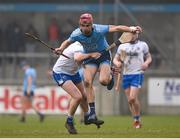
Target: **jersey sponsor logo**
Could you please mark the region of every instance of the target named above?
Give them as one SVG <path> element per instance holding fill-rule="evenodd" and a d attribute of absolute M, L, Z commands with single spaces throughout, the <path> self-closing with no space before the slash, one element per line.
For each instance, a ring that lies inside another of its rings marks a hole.
<path fill-rule="evenodd" d="M 130 52 L 126 54 L 129 56 L 138 56 L 138 53 L 134 52 Z"/>
<path fill-rule="evenodd" d="M 97 50 L 98 49 L 98 45 L 95 43 L 91 44 L 87 43 L 83 43 L 85 44 L 82 44 L 84 48 L 85 52 L 92 52 Z"/>
<path fill-rule="evenodd" d="M 80 41 L 83 46 L 83 47 L 86 52 L 90 52 L 97 51 L 98 47 L 97 43 L 100 38 L 100 35 L 94 34 L 93 35 L 93 36 L 82 39 Z"/>

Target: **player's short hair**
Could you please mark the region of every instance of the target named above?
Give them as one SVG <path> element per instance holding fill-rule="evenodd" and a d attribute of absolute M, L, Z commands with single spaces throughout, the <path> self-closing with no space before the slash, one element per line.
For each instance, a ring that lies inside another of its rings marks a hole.
<path fill-rule="evenodd" d="M 27 66 L 29 65 L 27 61 L 24 60 L 20 62 L 20 68 L 24 68 L 22 67 Z"/>
<path fill-rule="evenodd" d="M 93 18 L 91 14 L 89 13 L 85 13 L 81 15 L 79 20 L 79 24 L 81 24 L 86 23 L 84 24 L 89 23 L 87 24 L 91 23 L 92 25 L 93 21 Z"/>

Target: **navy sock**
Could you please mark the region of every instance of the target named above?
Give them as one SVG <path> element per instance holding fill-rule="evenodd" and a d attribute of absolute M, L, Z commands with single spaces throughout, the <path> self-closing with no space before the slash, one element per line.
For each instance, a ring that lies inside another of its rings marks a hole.
<path fill-rule="evenodd" d="M 72 116 L 68 116 L 67 119 L 67 123 L 72 124 L 73 124 L 73 117 Z"/>
<path fill-rule="evenodd" d="M 91 102 L 93 103 L 89 103 L 90 110 L 90 114 L 95 114 L 95 102 Z"/>

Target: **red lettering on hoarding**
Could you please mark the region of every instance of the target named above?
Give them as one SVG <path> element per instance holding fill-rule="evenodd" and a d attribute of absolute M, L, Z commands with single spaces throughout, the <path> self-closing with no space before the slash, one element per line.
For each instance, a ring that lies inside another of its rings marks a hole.
<path fill-rule="evenodd" d="M 60 96 L 57 101 L 58 108 L 63 111 L 68 109 L 68 105 L 63 106 L 63 101 L 68 101 L 68 96 L 67 96 L 63 95 L 65 96 Z"/>
<path fill-rule="evenodd" d="M 51 100 L 50 101 L 52 102 L 50 106 L 51 106 L 50 109 L 55 109 L 55 102 L 54 104 L 55 100 L 55 90 L 53 88 L 51 91 Z"/>
<path fill-rule="evenodd" d="M 48 97 L 46 96 L 40 95 L 36 97 L 38 100 L 35 105 L 39 110 L 47 110 L 48 108 L 49 102 L 48 101 Z"/>
<path fill-rule="evenodd" d="M 35 107 L 40 110 L 48 110 L 52 112 L 55 111 L 57 112 L 57 110 L 60 112 L 65 111 L 68 109 L 69 105 L 68 100 L 69 98 L 67 94 L 56 92 L 56 88 L 55 90 L 54 88 L 45 93 L 40 93 L 36 92 L 36 94 L 34 104 Z M 1 95 L 0 98 L 0 105 L 2 109 L 2 110 L 7 111 L 5 112 L 11 111 L 15 112 L 17 110 L 21 110 L 22 108 L 21 101 L 21 97 L 18 92 L 12 91 L 14 90 L 10 88 L 4 88 L 4 90 Z M 46 95 L 48 93 L 50 94 Z M 13 92 L 10 92 L 11 91 Z"/>
<path fill-rule="evenodd" d="M 64 111 L 67 110 L 68 106 L 68 104 L 66 104 L 68 100 L 68 96 L 64 95 L 58 96 L 56 96 L 57 91 L 56 93 L 54 89 L 52 91 L 51 89 L 51 94 L 49 98 L 47 96 L 41 95 L 36 97 L 36 101 L 35 106 L 40 110 L 49 110 L 47 109 L 54 111 L 52 110 L 59 109 L 60 111 Z M 64 104 L 65 101 L 65 106 Z"/>
<path fill-rule="evenodd" d="M 22 107 L 20 102 L 21 100 L 21 96 L 19 95 L 15 95 L 17 96 L 13 96 L 11 100 L 11 104 L 12 108 L 17 110 L 21 110 Z M 18 104 L 19 104 L 19 105 L 18 106 Z"/>
<path fill-rule="evenodd" d="M 4 95 L 2 96 L 5 96 L 0 98 L 0 102 L 4 103 L 4 107 L 6 111 L 9 107 L 9 91 L 6 87 L 4 90 Z"/>

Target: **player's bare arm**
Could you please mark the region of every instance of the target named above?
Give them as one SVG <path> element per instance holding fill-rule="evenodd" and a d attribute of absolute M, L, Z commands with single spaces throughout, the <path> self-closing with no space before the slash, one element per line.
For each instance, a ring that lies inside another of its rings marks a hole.
<path fill-rule="evenodd" d="M 146 70 L 149 66 L 152 61 L 152 58 L 150 53 L 148 53 L 145 57 L 145 61 L 142 65 L 142 67 L 141 65 L 142 70 Z"/>
<path fill-rule="evenodd" d="M 62 53 L 64 50 L 65 49 L 71 44 L 72 44 L 72 42 L 68 40 L 64 40 L 66 41 L 63 41 L 59 48 L 55 48 L 54 53 L 57 54 L 62 54 Z"/>
<path fill-rule="evenodd" d="M 85 59 L 88 58 L 95 58 L 96 59 L 100 57 L 101 55 L 102 54 L 97 52 L 89 53 L 85 53 L 87 54 L 80 52 L 76 52 L 74 55 L 74 60 L 79 63 L 80 62 Z"/>
<path fill-rule="evenodd" d="M 118 54 L 116 54 L 113 60 L 114 65 L 118 68 L 120 68 L 122 64 L 120 57 L 120 55 Z"/>
<path fill-rule="evenodd" d="M 142 28 L 138 26 L 134 27 L 134 28 L 122 25 L 116 25 L 118 26 L 114 25 L 109 25 L 109 32 L 130 32 L 134 33 L 138 32 L 138 33 L 142 32 Z"/>

